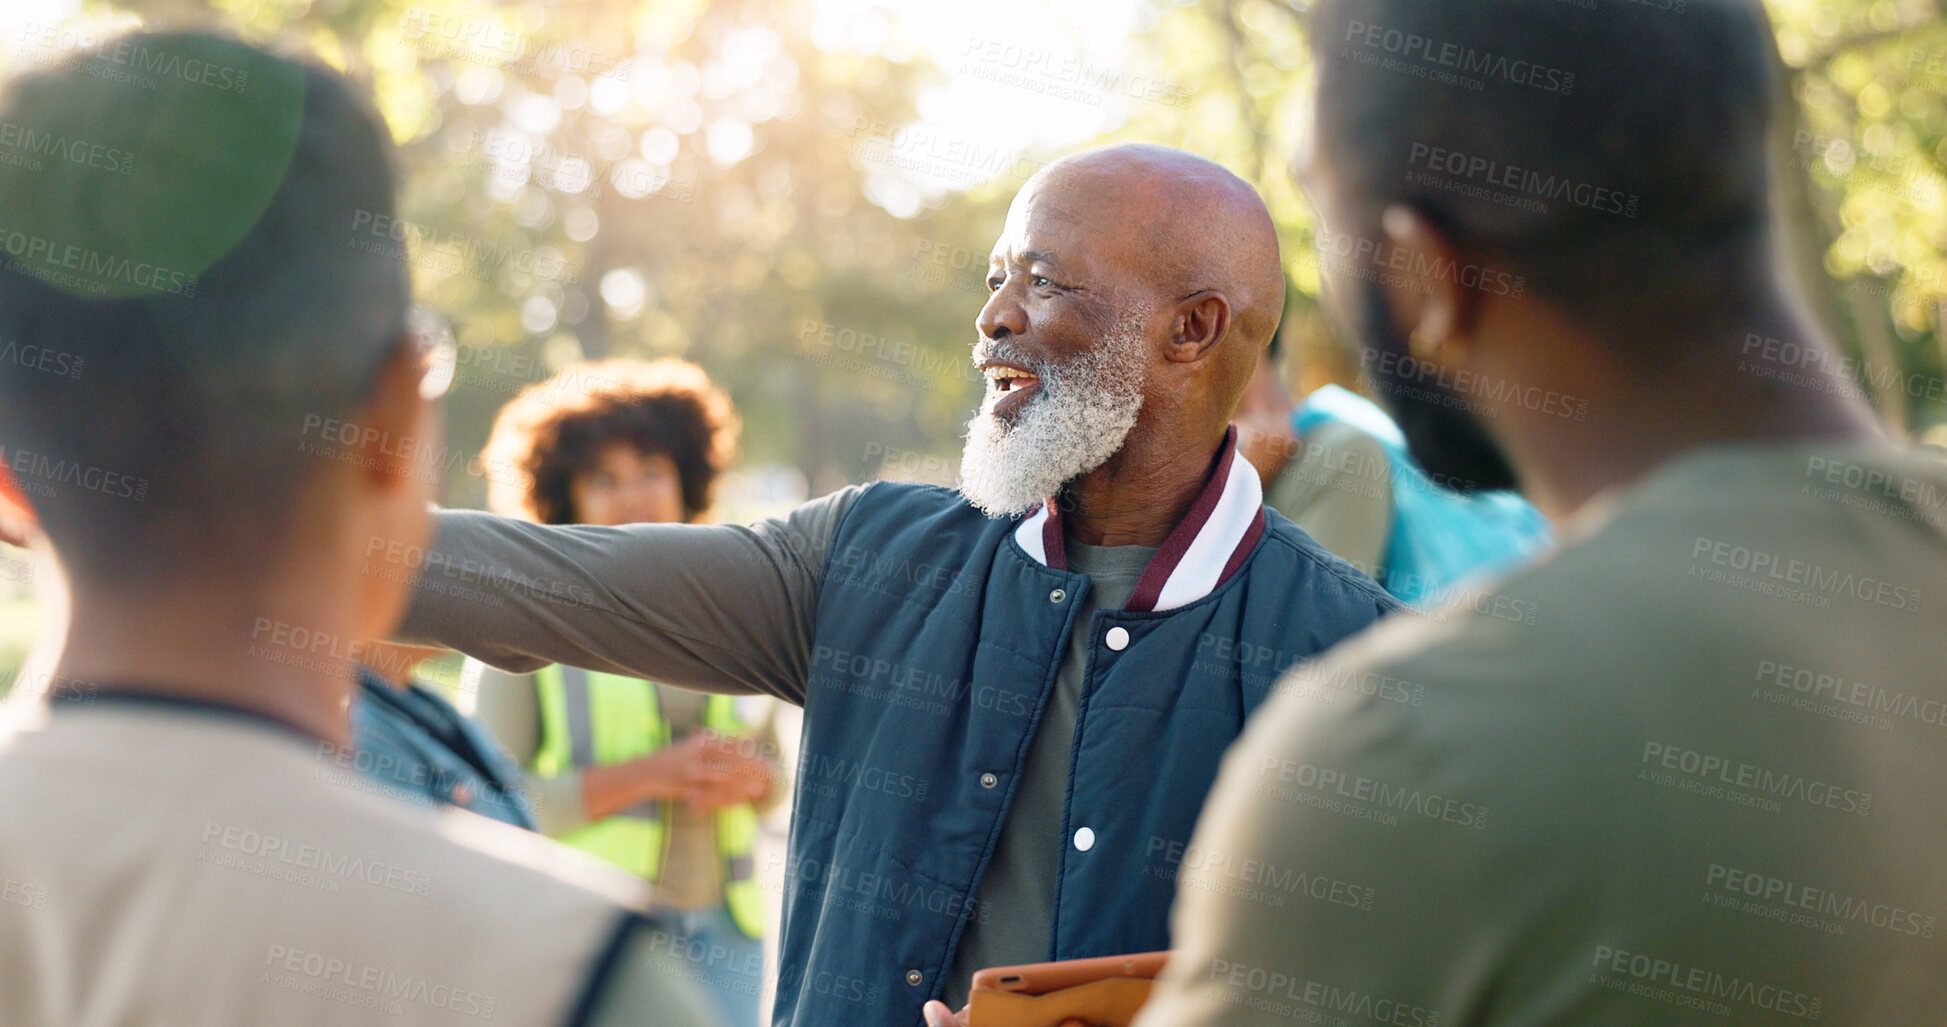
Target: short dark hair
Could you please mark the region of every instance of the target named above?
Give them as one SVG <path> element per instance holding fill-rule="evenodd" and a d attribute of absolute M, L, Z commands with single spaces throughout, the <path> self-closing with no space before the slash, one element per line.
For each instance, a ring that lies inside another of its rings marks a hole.
<path fill-rule="evenodd" d="M 0 360 L 0 452 L 68 567 L 83 575 L 128 577 L 172 572 L 212 553 L 260 552 L 286 530 L 298 489 L 317 465 L 299 450 L 305 418 L 344 417 L 368 395 L 382 364 L 404 333 L 410 290 L 402 251 L 352 245 L 354 219 L 393 216 L 394 182 L 388 134 L 377 116 L 341 75 L 316 63 L 285 58 L 225 37 L 194 33 L 135 33 L 11 81 L 0 103 L 0 120 L 47 143 L 51 156 L 0 164 L 0 347 L 14 346 L 16 359 Z"/>
<path fill-rule="evenodd" d="M 674 358 L 651 362 L 622 358 L 572 366 L 551 379 L 527 387 L 498 414 L 482 460 L 499 473 L 490 473 L 495 510 L 547 524 L 571 524 L 581 520 L 571 501 L 574 477 L 594 470 L 600 450 L 614 442 L 631 443 L 640 453 L 666 455 L 679 473 L 684 519 L 692 522 L 709 510 L 717 480 L 734 455 L 740 424 L 729 399 L 697 365 Z"/>
<path fill-rule="evenodd" d="M 1409 204 L 1464 246 L 1490 254 L 1538 293 L 1613 323 L 1643 309 L 1645 295 L 1697 293 L 1749 272 L 1750 258 L 1768 237 L 1768 134 L 1779 96 L 1776 45 L 1759 0 L 1691 0 L 1686 4 L 1607 2 L 1586 5 L 1558 0 L 1320 0 L 1311 23 L 1319 92 L 1318 151 L 1372 226 L 1388 204 Z"/>

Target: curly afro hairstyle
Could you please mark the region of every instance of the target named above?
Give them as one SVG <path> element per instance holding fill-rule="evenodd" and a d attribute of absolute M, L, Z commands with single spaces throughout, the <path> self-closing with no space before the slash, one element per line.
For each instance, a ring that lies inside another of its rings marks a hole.
<path fill-rule="evenodd" d="M 488 467 L 505 473 L 490 474 L 489 506 L 496 512 L 547 524 L 577 523 L 569 486 L 576 476 L 594 470 L 599 452 L 612 442 L 631 442 L 641 453 L 667 455 L 678 469 L 685 521 L 696 522 L 709 510 L 718 478 L 734 457 L 740 422 L 727 395 L 695 364 L 673 358 L 649 362 L 630 359 L 614 359 L 571 366 L 550 379 L 527 386 L 499 411 L 481 460 Z"/>

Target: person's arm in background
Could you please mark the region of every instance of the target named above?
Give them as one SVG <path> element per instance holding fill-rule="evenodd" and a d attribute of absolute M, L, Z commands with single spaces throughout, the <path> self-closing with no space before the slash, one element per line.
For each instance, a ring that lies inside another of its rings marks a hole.
<path fill-rule="evenodd" d="M 750 803 L 761 817 L 776 808 L 790 792 L 790 786 L 783 764 L 781 743 L 776 728 L 776 709 L 773 701 L 764 698 L 765 711 L 758 717 L 743 716 L 744 723 L 752 729 L 743 737 L 713 739 L 706 751 L 706 759 L 729 772 L 713 780 L 690 797 L 691 807 L 702 812 L 710 812 L 735 804 Z M 688 742 L 708 737 L 707 731 L 689 735 Z"/>
<path fill-rule="evenodd" d="M 750 785 L 753 780 L 769 780 L 770 771 L 761 758 L 727 755 L 712 748 L 702 736 L 694 736 L 637 758 L 606 766 L 564 769 L 551 778 L 533 774 L 532 764 L 541 742 L 541 719 L 534 675 L 508 672 L 469 659 L 462 673 L 462 698 L 474 707 L 461 712 L 478 716 L 526 773 L 541 833 L 555 838 L 646 801 L 695 801 Z"/>
<path fill-rule="evenodd" d="M 1298 453 L 1266 488 L 1266 503 L 1297 524 L 1325 548 L 1383 583 L 1383 562 L 1393 525 L 1392 481 L 1388 457 L 1380 442 L 1348 425 L 1327 425 L 1305 438 Z"/>
<path fill-rule="evenodd" d="M 371 553 L 372 573 L 421 573 L 398 638 L 453 648 L 504 670 L 521 672 L 556 663 L 639 677 L 698 690 L 738 694 L 761 693 L 801 704 L 825 554 L 841 518 L 860 489 L 850 488 L 805 504 L 783 517 L 744 526 L 641 524 L 620 527 L 544 526 L 478 512 L 446 511 L 436 515 L 436 540 L 430 552 L 381 550 Z"/>

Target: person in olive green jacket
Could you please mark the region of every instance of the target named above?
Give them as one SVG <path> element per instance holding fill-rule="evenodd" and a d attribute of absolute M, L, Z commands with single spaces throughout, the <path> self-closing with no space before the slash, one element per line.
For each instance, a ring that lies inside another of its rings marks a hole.
<path fill-rule="evenodd" d="M 540 829 L 655 883 L 658 911 L 684 931 L 695 976 L 733 1027 L 758 1024 L 766 911 L 751 858 L 760 815 L 785 797 L 770 698 L 710 696 L 643 680 L 555 665 L 530 674 L 512 674 L 470 660 L 463 674 L 462 696 L 530 774 Z M 547 524 L 616 525 L 699 521 L 709 508 L 713 487 L 736 445 L 737 419 L 728 399 L 697 366 L 679 361 L 611 360 L 575 366 L 527 388 L 501 410 L 483 457 L 494 511 Z"/>

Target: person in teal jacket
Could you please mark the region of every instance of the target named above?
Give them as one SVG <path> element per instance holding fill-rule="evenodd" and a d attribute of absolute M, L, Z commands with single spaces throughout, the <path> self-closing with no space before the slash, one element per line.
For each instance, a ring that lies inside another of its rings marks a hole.
<path fill-rule="evenodd" d="M 1240 447 L 1263 477 L 1266 503 L 1287 516 L 1328 549 L 1373 577 L 1403 602 L 1428 611 L 1459 597 L 1469 583 L 1520 565 L 1553 544 L 1547 518 L 1514 492 L 1476 489 L 1474 483 L 1430 476 L 1408 452 L 1404 435 L 1389 415 L 1370 400 L 1339 384 L 1311 382 L 1305 400 L 1293 409 L 1280 374 L 1283 329 L 1261 359 L 1236 418 L 1242 430 Z"/>

